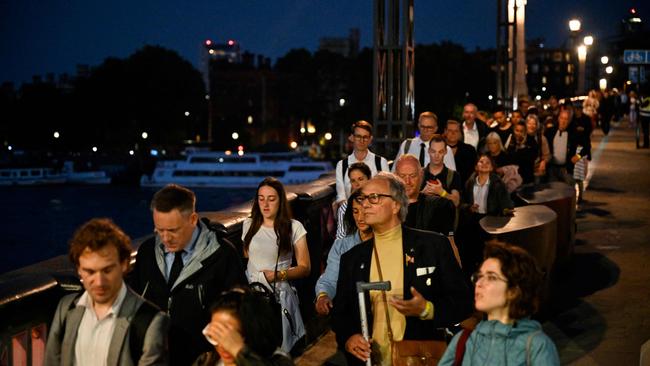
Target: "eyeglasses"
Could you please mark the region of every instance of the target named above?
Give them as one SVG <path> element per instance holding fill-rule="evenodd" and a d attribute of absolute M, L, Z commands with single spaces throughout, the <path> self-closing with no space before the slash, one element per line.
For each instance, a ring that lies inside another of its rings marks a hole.
<path fill-rule="evenodd" d="M 363 203 L 366 199 L 370 202 L 369 203 L 374 205 L 379 203 L 381 197 L 392 197 L 391 195 L 385 194 L 372 193 L 368 195 L 360 195 L 356 198 L 356 202 L 360 204 L 364 204 Z"/>
<path fill-rule="evenodd" d="M 362 141 L 366 141 L 370 139 L 372 137 L 369 135 L 358 135 L 356 134 L 352 136 L 357 140 Z"/>
<path fill-rule="evenodd" d="M 474 285 L 478 285 L 476 284 L 482 279 L 486 279 L 488 283 L 494 283 L 497 281 L 502 281 L 506 283 L 507 285 L 508 281 L 508 280 L 499 276 L 494 273 L 490 272 L 486 274 L 480 273 L 481 272 L 476 272 L 471 276 L 471 280 Z"/>

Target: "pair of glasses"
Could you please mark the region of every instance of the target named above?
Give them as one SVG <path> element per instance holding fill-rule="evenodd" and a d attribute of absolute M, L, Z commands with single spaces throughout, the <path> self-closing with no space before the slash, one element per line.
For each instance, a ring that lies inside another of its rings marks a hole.
<path fill-rule="evenodd" d="M 368 195 L 366 195 L 360 194 L 356 199 L 356 203 L 362 204 L 366 199 L 370 202 L 369 203 L 374 205 L 379 203 L 382 196 L 383 197 L 392 197 L 391 195 L 385 194 L 372 193 Z"/>
<path fill-rule="evenodd" d="M 485 274 L 484 273 L 476 272 L 471 276 L 471 280 L 474 285 L 478 285 L 477 284 L 481 279 L 485 279 L 488 283 L 494 283 L 498 281 L 502 281 L 506 283 L 507 285 L 508 281 L 508 280 L 497 275 L 495 273 L 489 272 Z"/>
<path fill-rule="evenodd" d="M 362 141 L 367 141 L 369 140 L 371 136 L 369 135 L 358 135 L 356 134 L 352 136 L 357 140 Z"/>

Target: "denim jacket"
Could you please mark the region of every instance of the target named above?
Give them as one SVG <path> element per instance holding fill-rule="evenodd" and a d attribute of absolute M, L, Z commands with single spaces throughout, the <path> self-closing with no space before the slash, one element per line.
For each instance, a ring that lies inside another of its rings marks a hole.
<path fill-rule="evenodd" d="M 335 240 L 329 252 L 325 270 L 318 280 L 315 287 L 315 293 L 317 297 L 319 293 L 324 292 L 326 293 L 331 300 L 335 297 L 341 256 L 353 247 L 361 242 L 359 231 L 355 233 Z"/>

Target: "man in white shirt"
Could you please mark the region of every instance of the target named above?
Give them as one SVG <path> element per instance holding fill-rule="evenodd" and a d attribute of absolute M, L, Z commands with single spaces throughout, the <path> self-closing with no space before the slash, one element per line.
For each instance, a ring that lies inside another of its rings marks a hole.
<path fill-rule="evenodd" d="M 428 152 L 429 144 L 430 141 L 433 136 L 438 133 L 438 118 L 436 114 L 429 111 L 425 111 L 420 114 L 418 120 L 418 128 L 420 132 L 420 135 L 413 138 L 404 140 L 401 144 L 394 161 L 397 161 L 402 155 L 411 154 L 417 157 L 422 168 L 428 165 L 430 160 Z M 456 167 L 453 152 L 449 147 L 446 154 L 444 157 L 444 164 L 455 171 Z M 395 172 L 395 165 L 393 165 L 392 171 Z"/>
<path fill-rule="evenodd" d="M 353 152 L 346 158 L 341 160 L 337 163 L 335 172 L 336 178 L 336 189 L 337 195 L 335 204 L 339 205 L 349 197 L 351 190 L 351 184 L 347 172 L 347 168 L 351 165 L 357 162 L 364 162 L 370 169 L 373 177 L 379 171 L 389 171 L 388 163 L 385 158 L 375 154 L 369 150 L 369 146 L 372 142 L 372 126 L 368 121 L 360 120 L 353 124 L 351 130 L 350 140 L 353 144 Z"/>
<path fill-rule="evenodd" d="M 130 238 L 109 219 L 92 219 L 77 230 L 71 242 L 69 255 L 75 265 L 85 290 L 81 295 L 71 294 L 62 298 L 58 305 L 47 341 L 44 365 L 96 365 L 100 366 L 135 365 L 164 365 L 168 364 L 167 337 L 169 318 L 163 312 L 128 288 L 122 279 L 128 268 L 131 255 Z"/>
<path fill-rule="evenodd" d="M 463 142 L 472 146 L 478 151 L 482 141 L 487 134 L 487 126 L 482 122 L 477 120 L 477 107 L 472 103 L 467 103 L 463 109 L 463 121 L 462 125 L 463 135 Z"/>

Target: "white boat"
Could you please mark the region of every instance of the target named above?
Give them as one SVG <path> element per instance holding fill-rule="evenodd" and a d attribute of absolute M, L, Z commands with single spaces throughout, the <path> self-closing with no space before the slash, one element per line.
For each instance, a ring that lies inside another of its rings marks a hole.
<path fill-rule="evenodd" d="M 299 184 L 314 180 L 332 170 L 332 165 L 328 162 L 313 161 L 297 153 L 245 153 L 241 155 L 222 152 L 200 151 L 186 151 L 187 159 L 179 160 L 159 161 L 151 176 L 144 175 L 141 179 L 141 185 L 157 187 L 172 183 L 190 187 L 257 187 L 260 181 L 269 176 L 275 177 L 284 184 Z"/>
<path fill-rule="evenodd" d="M 32 185 L 63 184 L 67 183 L 74 184 L 106 184 L 110 183 L 110 179 L 104 171 L 75 171 L 73 162 L 65 161 L 61 170 L 50 168 L 37 167 L 33 168 L 6 168 L 0 169 L 0 186 L 17 185 Z"/>

